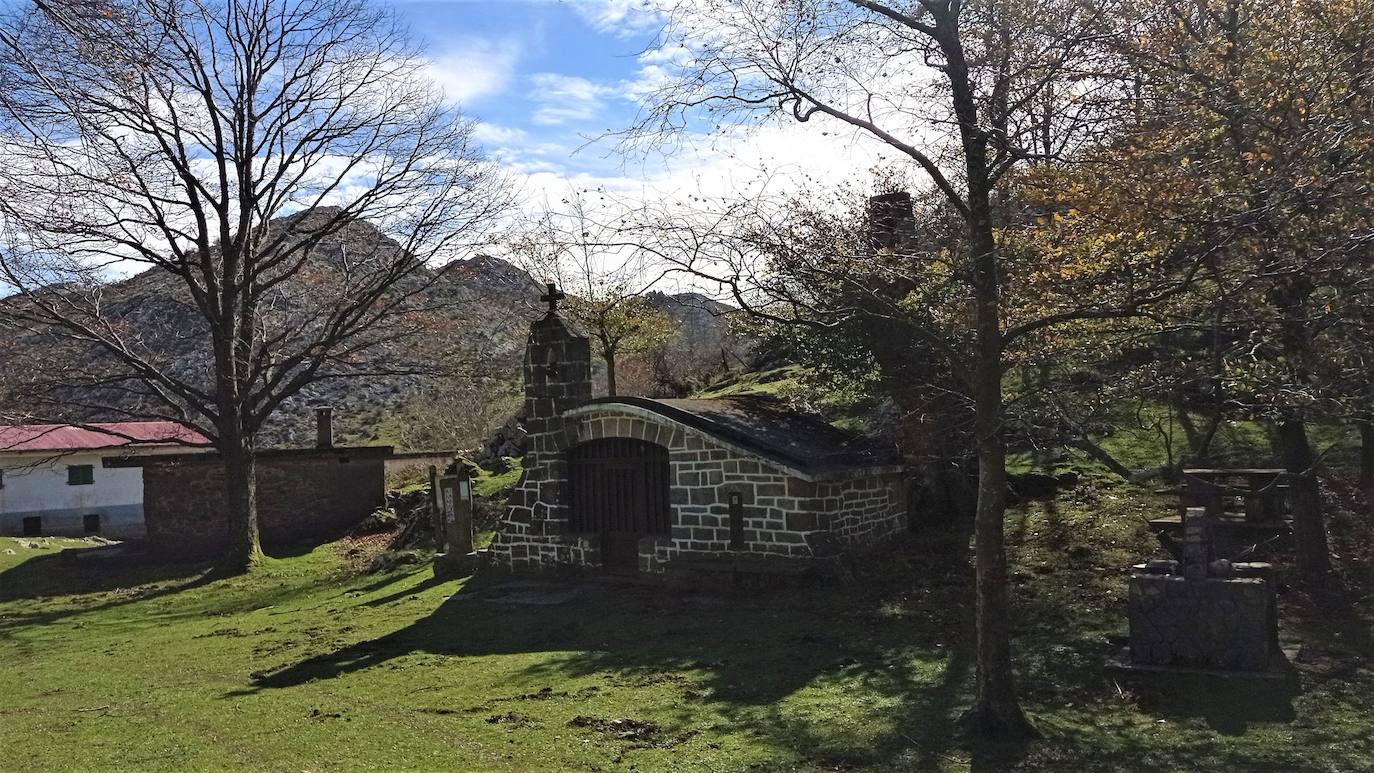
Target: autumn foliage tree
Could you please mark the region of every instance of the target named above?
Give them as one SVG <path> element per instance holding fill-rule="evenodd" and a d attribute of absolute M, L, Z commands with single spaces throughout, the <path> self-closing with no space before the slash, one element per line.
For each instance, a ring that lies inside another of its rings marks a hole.
<path fill-rule="evenodd" d="M 1108 45 L 1119 3 L 922 0 L 898 3 L 867 0 L 743 1 L 706 4 L 685 1 L 657 3 L 667 21 L 663 42 L 685 51 L 684 61 L 648 100 L 648 109 L 631 136 L 657 142 L 739 122 L 789 120 L 864 134 L 901 154 L 925 179 L 959 225 L 958 238 L 946 252 L 922 250 L 909 256 L 917 266 L 942 264 L 957 313 L 906 332 L 940 331 L 926 338 L 967 397 L 978 472 L 974 544 L 976 576 L 977 696 L 968 716 L 974 728 L 994 734 L 1020 734 L 1029 728 L 1016 699 L 1011 655 L 1003 526 L 1007 480 L 1003 384 L 1011 353 L 1025 340 L 1073 320 L 1129 316 L 1157 294 L 1147 282 L 1122 292 L 1062 293 L 1072 303 L 1035 307 L 1006 303 L 1007 293 L 1023 279 L 1019 264 L 1036 256 L 1008 252 L 1002 231 L 1012 214 L 1005 193 L 1010 174 L 1028 165 L 1062 163 L 1111 132 L 1127 86 L 1114 77 L 1116 53 Z M 725 264 L 749 251 L 727 247 L 712 267 L 692 259 L 701 272 L 726 282 L 750 284 L 762 275 Z M 912 261 L 888 260 L 899 272 L 915 276 Z"/>
<path fill-rule="evenodd" d="M 1171 0 L 1122 6 L 1121 26 L 1131 32 L 1116 39 L 1123 58 L 1122 79 L 1132 81 L 1128 117 L 1115 136 L 1091 153 L 1094 163 L 1045 173 L 1034 185 L 1043 200 L 1057 201 L 1056 220 L 1044 229 L 1080 253 L 1087 249 L 1192 262 L 1187 293 L 1158 308 L 1155 328 L 1173 345 L 1173 362 L 1194 364 L 1183 399 L 1208 405 L 1213 428 L 1221 417 L 1265 420 L 1272 428 L 1276 455 L 1293 476 L 1292 501 L 1299 568 L 1310 577 L 1322 577 L 1330 564 L 1315 472 L 1321 459 L 1308 434 L 1312 421 L 1360 420 L 1367 397 L 1367 310 L 1370 296 L 1370 199 L 1374 189 L 1374 91 L 1368 59 L 1374 4 L 1357 0 L 1330 3 Z"/>

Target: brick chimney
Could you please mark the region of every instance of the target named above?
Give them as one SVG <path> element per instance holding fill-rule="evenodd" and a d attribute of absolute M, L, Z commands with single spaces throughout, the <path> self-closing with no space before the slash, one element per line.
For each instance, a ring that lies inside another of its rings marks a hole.
<path fill-rule="evenodd" d="M 913 199 L 910 193 L 902 191 L 870 197 L 868 201 L 868 211 L 870 247 L 874 252 L 885 249 L 892 250 L 900 250 L 909 246 L 914 239 Z"/>
<path fill-rule="evenodd" d="M 317 428 L 317 438 L 316 447 L 320 449 L 328 449 L 333 448 L 333 432 L 332 407 L 326 406 L 320 406 L 315 408 Z"/>

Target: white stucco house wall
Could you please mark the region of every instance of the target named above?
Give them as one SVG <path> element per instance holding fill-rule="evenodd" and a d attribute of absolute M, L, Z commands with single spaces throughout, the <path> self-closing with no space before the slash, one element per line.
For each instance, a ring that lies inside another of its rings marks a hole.
<path fill-rule="evenodd" d="M 154 421 L 60 425 L 32 425 L 0 426 L 0 536 L 100 536 L 113 539 L 138 539 L 144 535 L 142 470 L 138 468 L 106 468 L 101 461 L 107 458 L 183 453 L 207 446 L 208 441 L 202 436 L 175 423 Z"/>

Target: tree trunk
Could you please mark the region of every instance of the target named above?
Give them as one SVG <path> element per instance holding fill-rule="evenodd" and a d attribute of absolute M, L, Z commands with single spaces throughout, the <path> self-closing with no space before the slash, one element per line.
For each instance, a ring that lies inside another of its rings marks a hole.
<path fill-rule="evenodd" d="M 1220 422 L 1211 416 L 1207 432 L 1199 431 L 1188 408 L 1181 403 L 1174 406 L 1174 412 L 1179 425 L 1183 428 L 1188 451 L 1179 454 L 1177 472 L 1187 465 L 1204 468 L 1210 466 L 1210 444 Z"/>
<path fill-rule="evenodd" d="M 1083 434 L 1073 440 L 1072 444 L 1102 464 L 1125 481 L 1137 481 L 1137 475 L 1085 434 Z"/>
<path fill-rule="evenodd" d="M 251 441 L 236 433 L 235 438 L 225 438 L 226 443 L 221 451 L 225 473 L 228 523 L 227 547 L 221 566 L 228 573 L 243 573 L 262 560 L 256 505 L 256 471 L 255 450 Z"/>
<path fill-rule="evenodd" d="M 967 717 L 972 730 L 983 735 L 1002 737 L 1024 736 L 1032 730 L 1018 703 L 1011 657 L 1010 622 L 1004 531 L 1007 484 L 1001 384 L 1000 346 L 992 352 L 987 342 L 980 342 L 982 353 L 975 378 L 977 452 L 979 465 L 977 506 L 974 527 L 977 649 L 976 658 L 976 700 Z"/>
<path fill-rule="evenodd" d="M 603 358 L 606 364 L 607 374 L 607 392 L 608 396 L 613 397 L 617 395 L 616 372 L 616 353 L 612 350 L 608 349 L 603 351 Z"/>
<path fill-rule="evenodd" d="M 1357 424 L 1361 440 L 1360 453 L 1359 484 L 1364 497 L 1367 512 L 1374 515 L 1374 420 L 1359 420 Z"/>
<path fill-rule="evenodd" d="M 1034 733 L 1017 700 L 1012 664 L 1004 530 L 1007 487 L 1004 416 L 1000 280 L 991 199 L 992 189 L 987 155 L 988 137 L 979 124 L 976 103 L 958 26 L 958 10 L 936 18 L 936 35 L 945 56 L 953 108 L 958 120 L 967 178 L 967 221 L 974 296 L 976 337 L 970 384 L 975 406 L 974 423 L 979 470 L 978 495 L 974 528 L 976 601 L 976 699 L 965 718 L 973 732 L 993 737 L 1016 738 Z"/>
<path fill-rule="evenodd" d="M 1324 580 L 1330 569 L 1328 543 L 1315 469 L 1315 460 L 1300 411 L 1287 407 L 1277 423 L 1275 439 L 1280 460 L 1290 474 L 1289 502 L 1292 514 L 1297 569 L 1306 581 Z M 1308 361 L 1311 356 L 1312 344 L 1307 308 L 1316 283 L 1302 272 L 1278 279 L 1269 293 L 1270 299 L 1280 314 L 1279 337 L 1283 347 L 1284 360 L 1290 367 L 1289 384 L 1297 391 L 1309 391 L 1313 381 Z"/>
<path fill-rule="evenodd" d="M 1301 420 L 1289 418 L 1279 422 L 1277 426 L 1277 441 L 1279 454 L 1284 466 L 1291 475 L 1289 497 L 1292 514 L 1297 570 L 1307 579 L 1320 580 L 1330 571 L 1330 561 L 1326 530 L 1314 467 L 1315 462 L 1304 424 Z"/>

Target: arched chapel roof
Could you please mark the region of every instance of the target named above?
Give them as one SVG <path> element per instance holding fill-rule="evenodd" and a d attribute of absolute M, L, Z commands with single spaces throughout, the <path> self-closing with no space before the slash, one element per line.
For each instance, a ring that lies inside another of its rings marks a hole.
<path fill-rule="evenodd" d="M 834 427 L 818 416 L 793 410 L 780 400 L 750 395 L 708 399 L 655 399 L 636 397 L 610 397 L 595 399 L 570 413 L 576 414 L 625 406 L 633 413 L 648 412 L 812 477 L 825 477 L 863 470 L 900 468 L 904 462 L 894 446 Z"/>

